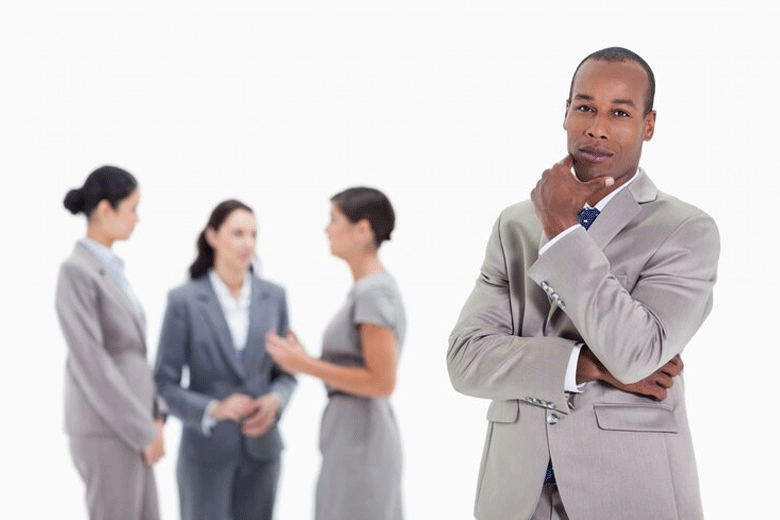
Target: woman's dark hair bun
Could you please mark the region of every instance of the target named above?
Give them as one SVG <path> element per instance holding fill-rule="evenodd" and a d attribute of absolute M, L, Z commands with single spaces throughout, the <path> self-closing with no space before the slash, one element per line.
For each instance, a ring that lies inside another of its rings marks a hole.
<path fill-rule="evenodd" d="M 138 183 L 134 176 L 125 170 L 114 166 L 103 166 L 92 172 L 85 181 L 82 187 L 68 191 L 63 201 L 64 207 L 74 214 L 84 213 L 88 218 L 101 200 L 107 200 L 115 210 L 121 201 L 128 196 L 137 188 Z"/>
<path fill-rule="evenodd" d="M 84 210 L 84 197 L 82 189 L 71 189 L 66 195 L 63 202 L 65 208 L 73 214 L 77 214 Z"/>

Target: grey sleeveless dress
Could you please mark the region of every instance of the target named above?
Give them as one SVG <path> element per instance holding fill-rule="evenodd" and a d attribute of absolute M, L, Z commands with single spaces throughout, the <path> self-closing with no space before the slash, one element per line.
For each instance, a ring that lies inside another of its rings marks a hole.
<path fill-rule="evenodd" d="M 402 458 L 399 432 L 391 405 L 387 399 L 359 397 L 336 390 L 326 384 L 329 400 L 322 418 L 320 441 L 322 464 L 317 486 L 315 520 L 402 520 L 401 476 Z M 394 331 L 399 355 L 405 333 L 405 314 L 399 290 L 394 278 L 386 272 L 377 272 L 359 279 L 348 294 L 346 301 L 325 330 L 323 338 L 322 359 L 329 362 L 352 366 L 364 366 L 358 324 L 365 323 L 380 325 Z"/>

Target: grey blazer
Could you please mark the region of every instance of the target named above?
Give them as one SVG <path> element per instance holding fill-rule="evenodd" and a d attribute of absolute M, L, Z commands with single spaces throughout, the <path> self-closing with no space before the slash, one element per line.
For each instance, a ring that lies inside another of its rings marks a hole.
<path fill-rule="evenodd" d="M 539 498 L 548 461 L 552 460 L 562 501 L 569 517 L 580 520 L 637 519 L 700 519 L 702 514 L 694 454 L 686 414 L 682 376 L 678 376 L 665 401 L 657 402 L 596 382 L 587 383 L 582 394 L 565 394 L 564 378 L 572 347 L 583 341 L 618 379 L 628 383 L 643 379 L 683 350 L 710 311 L 719 253 L 719 238 L 715 222 L 702 211 L 658 191 L 642 170 L 639 177 L 612 199 L 588 231 L 581 227 L 562 238 L 539 257 L 539 248 L 547 241 L 529 200 L 503 210 L 491 234 L 479 277 L 451 334 L 447 360 L 451 381 L 459 392 L 492 400 L 487 412 L 488 428 L 478 483 L 475 513 L 480 520 L 530 519 Z"/>
<path fill-rule="evenodd" d="M 55 306 L 68 348 L 65 382 L 65 430 L 70 435 L 112 435 L 118 437 L 133 450 L 140 452 L 157 437 L 153 419 L 158 406 L 151 370 L 146 361 L 145 318 L 136 312 L 132 303 L 95 257 L 82 244 L 77 243 L 72 254 L 60 267 Z"/>
<path fill-rule="evenodd" d="M 222 421 L 213 428 L 210 435 L 203 435 L 202 420 L 207 405 L 213 399 L 222 399 L 236 392 L 256 397 L 269 392 L 275 392 L 282 396 L 283 408 L 296 386 L 296 379 L 276 366 L 265 350 L 265 334 L 272 330 L 285 335 L 288 329 L 288 314 L 284 290 L 279 286 L 253 276 L 250 309 L 250 323 L 243 361 L 238 356 L 224 315 L 208 277 L 204 275 L 170 291 L 162 328 L 155 369 L 155 380 L 172 413 L 183 421 L 180 454 L 192 460 L 207 462 L 224 462 L 231 459 L 238 461 L 242 436 L 239 425 L 232 421 Z M 259 438 L 245 437 L 246 449 L 257 460 L 276 458 L 282 449 L 282 439 L 275 424 L 266 434 Z M 182 369 L 186 366 L 189 371 L 189 385 L 182 387 Z"/>

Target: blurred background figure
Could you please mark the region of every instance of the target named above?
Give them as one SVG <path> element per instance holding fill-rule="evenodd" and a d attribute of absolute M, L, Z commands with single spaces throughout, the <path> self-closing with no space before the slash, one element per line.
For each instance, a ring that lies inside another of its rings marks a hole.
<path fill-rule="evenodd" d="M 292 373 L 305 373 L 324 380 L 329 399 L 322 421 L 320 440 L 322 465 L 317 487 L 315 516 L 317 520 L 398 520 L 403 519 L 401 489 L 402 452 L 399 432 L 389 398 L 395 387 L 397 358 L 404 339 L 406 324 L 404 308 L 396 281 L 385 269 L 378 257 L 378 249 L 383 241 L 389 240 L 396 219 L 391 203 L 383 193 L 373 188 L 355 187 L 337 194 L 332 198 L 331 219 L 326 229 L 332 254 L 347 261 L 355 281 L 345 303 L 325 329 L 321 360 L 308 355 L 292 332 L 285 337 L 269 333 L 266 349 L 281 367 Z"/>
<path fill-rule="evenodd" d="M 182 520 L 263 520 L 272 518 L 279 474 L 282 440 L 276 423 L 296 385 L 295 379 L 276 366 L 264 348 L 265 335 L 271 331 L 286 334 L 288 327 L 288 315 L 284 289 L 254 275 L 251 267 L 255 252 L 257 225 L 252 209 L 239 201 L 227 200 L 216 206 L 197 241 L 198 256 L 189 269 L 191 280 L 170 292 L 162 328 L 155 370 L 155 379 L 173 414 L 184 423 L 176 471 Z M 188 370 L 188 382 L 181 381 L 184 367 Z"/>
<path fill-rule="evenodd" d="M 81 188 L 70 190 L 64 200 L 65 207 L 73 214 L 84 213 L 88 223 L 86 237 L 77 242 L 71 256 L 61 265 L 56 294 L 56 309 L 68 349 L 65 382 L 65 430 L 69 436 L 72 459 L 86 486 L 87 509 L 92 520 L 155 520 L 159 518 L 158 499 L 152 465 L 163 456 L 164 403 L 157 398 L 152 375 L 146 360 L 145 319 L 142 307 L 124 274 L 124 262 L 111 249 L 115 241 L 129 239 L 138 220 L 137 209 L 141 196 L 136 179 L 128 172 L 114 166 L 103 166 L 90 174 Z"/>

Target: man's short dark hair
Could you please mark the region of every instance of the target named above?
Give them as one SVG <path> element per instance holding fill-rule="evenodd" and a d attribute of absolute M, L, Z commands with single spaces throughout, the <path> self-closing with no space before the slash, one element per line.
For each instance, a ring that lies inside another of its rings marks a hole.
<path fill-rule="evenodd" d="M 576 75 L 583 63 L 589 60 L 598 60 L 612 62 L 623 62 L 628 61 L 637 63 L 645 70 L 648 80 L 648 88 L 646 94 L 644 113 L 645 116 L 653 110 L 653 106 L 655 90 L 655 79 L 652 70 L 645 60 L 637 54 L 628 49 L 620 47 L 608 47 L 592 53 L 582 60 L 575 70 L 571 82 L 568 101 L 570 101 L 573 93 L 573 86 Z"/>

